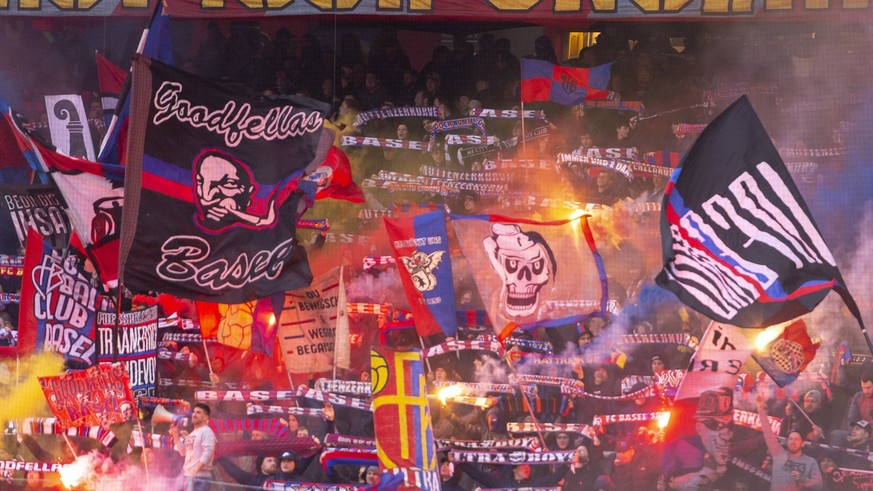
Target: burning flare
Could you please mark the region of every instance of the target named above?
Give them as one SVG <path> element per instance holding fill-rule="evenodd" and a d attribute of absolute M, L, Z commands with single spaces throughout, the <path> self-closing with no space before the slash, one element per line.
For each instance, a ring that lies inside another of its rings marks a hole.
<path fill-rule="evenodd" d="M 463 393 L 463 388 L 459 385 L 449 385 L 451 386 L 444 387 L 438 391 L 437 396 L 443 405 L 447 405 L 447 400 L 454 397 L 459 396 Z"/>

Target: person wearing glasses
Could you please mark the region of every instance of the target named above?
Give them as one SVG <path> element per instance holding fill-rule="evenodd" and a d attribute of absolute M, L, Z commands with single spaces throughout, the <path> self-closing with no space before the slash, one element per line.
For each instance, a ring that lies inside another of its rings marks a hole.
<path fill-rule="evenodd" d="M 707 489 L 726 473 L 730 459 L 730 450 L 733 437 L 733 392 L 730 388 L 722 387 L 716 390 L 706 390 L 701 395 L 694 416 L 696 434 L 676 439 L 665 444 L 661 466 L 662 481 L 658 489 L 690 490 Z"/>

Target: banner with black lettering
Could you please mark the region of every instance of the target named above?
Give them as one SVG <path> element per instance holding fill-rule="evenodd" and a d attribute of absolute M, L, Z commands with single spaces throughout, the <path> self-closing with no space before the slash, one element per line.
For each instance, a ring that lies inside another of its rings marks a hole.
<path fill-rule="evenodd" d="M 333 366 L 335 343 L 335 327 L 338 311 L 338 302 L 340 283 L 340 268 L 336 267 L 325 274 L 316 278 L 309 288 L 286 292 L 284 305 L 278 321 L 278 338 L 287 370 L 291 374 L 325 372 L 331 370 Z"/>
<path fill-rule="evenodd" d="M 97 316 L 97 341 L 99 349 L 98 362 L 122 362 L 126 364 L 132 390 L 135 396 L 154 396 L 156 384 L 156 369 L 158 318 L 158 306 L 151 307 L 131 312 L 122 312 L 116 329 L 116 312 L 99 312 Z"/>
<path fill-rule="evenodd" d="M 317 184 L 297 178 L 316 171 L 329 154 L 334 134 L 323 126 L 324 120 L 316 102 L 305 98 L 271 100 L 239 86 L 202 78 L 138 55 L 134 61 L 131 111 L 120 258 L 125 286 L 135 291 L 158 290 L 180 297 L 219 303 L 237 304 L 308 286 L 312 278 L 305 251 L 298 241 L 295 224 Z"/>
<path fill-rule="evenodd" d="M 91 282 L 91 274 L 84 270 L 86 258 L 74 247 L 69 247 L 65 254 L 52 248 L 37 231 L 30 229 L 28 235 L 19 324 L 19 340 L 21 352 L 37 351 L 58 352 L 69 362 L 73 362 L 78 369 L 94 364 L 96 351 L 94 331 L 96 316 L 96 308 L 99 291 Z"/>
<path fill-rule="evenodd" d="M 677 390 L 675 400 L 699 397 L 701 393 L 707 390 L 717 390 L 721 387 L 734 387 L 738 376 L 743 366 L 753 352 L 753 345 L 739 328 L 726 324 L 712 322 L 705 332 L 701 341 Z"/>
<path fill-rule="evenodd" d="M 832 288 L 839 293 L 854 316 L 861 322 L 859 311 L 844 283 L 835 261 L 778 152 L 747 98 L 743 96 L 708 125 L 672 176 L 664 195 L 661 228 L 664 267 L 656 279 L 657 284 L 677 295 L 682 302 L 714 320 L 748 328 L 764 327 L 789 320 L 812 311 Z"/>
<path fill-rule="evenodd" d="M 133 420 L 135 404 L 124 364 L 96 365 L 85 370 L 69 372 L 60 376 L 38 377 L 40 385 L 51 410 L 61 428 L 67 428 L 81 426 L 102 426 Z"/>
<path fill-rule="evenodd" d="M 66 203 L 57 189 L 50 185 L 0 185 L 0 230 L 4 231 L 0 236 L 0 254 L 17 255 L 24 244 L 27 237 L 28 227 L 35 229 L 56 248 L 61 249 L 68 245 L 72 229 Z"/>

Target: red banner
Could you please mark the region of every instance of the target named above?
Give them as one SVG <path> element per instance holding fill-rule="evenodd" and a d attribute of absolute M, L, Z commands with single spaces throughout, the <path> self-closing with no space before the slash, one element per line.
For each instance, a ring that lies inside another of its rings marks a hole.
<path fill-rule="evenodd" d="M 127 372 L 123 364 L 105 364 L 94 366 L 82 371 L 71 372 L 64 375 L 38 378 L 44 394 L 52 412 L 58 420 L 58 425 L 62 428 L 85 426 L 101 426 L 132 420 L 135 406 Z"/>

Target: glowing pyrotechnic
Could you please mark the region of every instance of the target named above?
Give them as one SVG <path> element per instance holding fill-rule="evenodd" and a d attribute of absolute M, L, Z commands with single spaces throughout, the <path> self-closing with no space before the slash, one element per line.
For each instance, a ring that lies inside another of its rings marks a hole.
<path fill-rule="evenodd" d="M 463 388 L 459 385 L 452 385 L 443 388 L 439 390 L 437 396 L 443 405 L 446 405 L 447 399 L 455 397 L 461 395 L 463 392 Z"/>
<path fill-rule="evenodd" d="M 671 416 L 671 411 L 666 411 L 659 414 L 656 419 L 656 422 L 659 429 L 662 430 L 668 426 Z"/>
<path fill-rule="evenodd" d="M 583 216 L 587 214 L 587 212 L 580 208 L 572 212 L 568 218 L 570 219 L 568 220 L 574 220 Z"/>
<path fill-rule="evenodd" d="M 86 478 L 92 470 L 93 466 L 88 455 L 79 457 L 73 462 L 64 466 L 58 470 L 62 484 L 68 489 L 72 489 L 83 484 Z"/>
<path fill-rule="evenodd" d="M 768 344 L 780 335 L 784 329 L 784 324 L 777 324 L 769 327 L 760 332 L 756 338 L 755 343 L 756 350 L 762 351 L 766 348 Z"/>
<path fill-rule="evenodd" d="M 276 325 L 276 317 L 274 313 L 271 313 L 268 321 L 269 327 L 272 327 Z"/>

